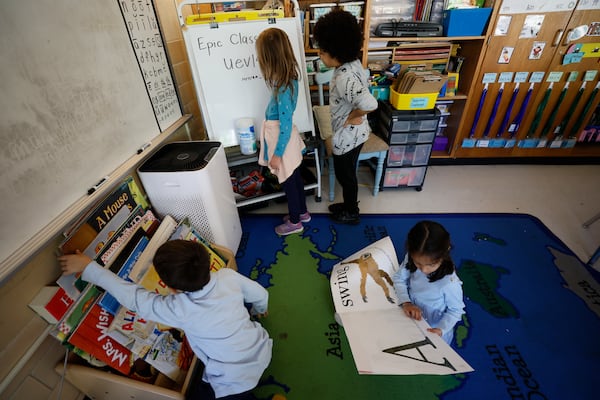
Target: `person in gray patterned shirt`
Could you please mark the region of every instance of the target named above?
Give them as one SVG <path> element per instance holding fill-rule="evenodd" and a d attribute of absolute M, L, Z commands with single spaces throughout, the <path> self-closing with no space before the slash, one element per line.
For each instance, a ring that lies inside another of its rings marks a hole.
<path fill-rule="evenodd" d="M 325 65 L 335 69 L 329 85 L 329 101 L 331 113 L 333 135 L 332 139 L 335 176 L 342 189 L 344 202 L 331 204 L 329 208 L 332 220 L 339 223 L 356 224 L 360 222 L 358 203 L 358 184 L 356 174 L 359 154 L 370 133 L 370 130 L 366 115 L 377 108 L 377 101 L 369 91 L 368 74 L 358 58 L 362 43 L 362 33 L 355 16 L 338 8 L 317 19 L 313 34 L 319 48 L 319 56 Z"/>

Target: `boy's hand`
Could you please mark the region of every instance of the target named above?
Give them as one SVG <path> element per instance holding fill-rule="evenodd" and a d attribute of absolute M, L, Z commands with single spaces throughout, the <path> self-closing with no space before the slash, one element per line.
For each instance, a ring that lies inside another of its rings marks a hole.
<path fill-rule="evenodd" d="M 82 254 L 78 249 L 75 254 L 65 255 L 60 256 L 57 258 L 61 267 L 63 275 L 78 274 L 82 272 L 85 268 L 92 260 L 91 258 L 86 255 Z"/>
<path fill-rule="evenodd" d="M 267 311 L 263 313 L 259 313 L 255 314 L 255 317 L 259 319 L 264 318 L 268 316 L 268 311 Z"/>

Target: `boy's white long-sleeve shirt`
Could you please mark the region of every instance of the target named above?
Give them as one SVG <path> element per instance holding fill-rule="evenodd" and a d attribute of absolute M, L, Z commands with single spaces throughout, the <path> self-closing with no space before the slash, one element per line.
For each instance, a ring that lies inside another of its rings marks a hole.
<path fill-rule="evenodd" d="M 189 343 L 195 354 L 205 365 L 203 379 L 211 385 L 217 398 L 250 390 L 256 386 L 263 372 L 270 363 L 272 352 L 272 340 L 265 329 L 257 322 L 251 320 L 244 303 L 252 304 L 254 312 L 263 313 L 267 311 L 268 293 L 260 284 L 228 268 L 224 268 L 216 272 L 212 272 L 210 282 L 202 289 L 195 292 L 185 292 L 164 296 L 150 292 L 139 286 L 121 279 L 111 272 L 101 267 L 96 262 L 92 262 L 85 268 L 81 279 L 99 286 L 109 292 L 125 307 L 135 312 L 143 318 L 181 329 L 185 332 Z"/>
<path fill-rule="evenodd" d="M 392 277 L 399 304 L 410 301 L 421 309 L 423 318 L 428 322 L 431 327 L 442 329 L 442 337 L 447 343 L 451 343 L 454 333 L 454 327 L 464 313 L 464 307 L 462 283 L 455 272 L 431 283 L 425 274 L 418 269 L 412 273 L 405 267 L 409 259 L 405 257 L 397 272 Z"/>

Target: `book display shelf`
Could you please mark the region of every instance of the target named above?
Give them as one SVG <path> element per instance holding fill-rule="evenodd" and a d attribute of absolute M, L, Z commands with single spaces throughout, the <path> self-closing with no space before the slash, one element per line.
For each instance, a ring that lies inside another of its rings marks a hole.
<path fill-rule="evenodd" d="M 183 331 L 142 318 L 134 312 L 119 304 L 113 296 L 99 287 L 84 281 L 79 275 L 60 275 L 57 281 L 58 291 L 34 311 L 53 325 L 49 334 L 69 350 L 69 359 L 56 365 L 55 370 L 74 386 L 89 397 L 95 399 L 138 398 L 157 400 L 184 399 L 190 380 L 202 367 L 189 346 Z M 152 263 L 155 252 L 165 241 L 178 239 L 194 241 L 204 246 L 210 255 L 211 271 L 226 268 L 237 269 L 233 252 L 225 247 L 208 242 L 186 217 L 179 222 L 167 214 L 160 220 L 141 194 L 141 189 L 132 177 L 128 177 L 125 181 L 69 228 L 60 249 L 63 254 L 72 254 L 74 249 L 85 249 L 83 253 L 122 278 L 138 284 L 147 290 L 162 295 L 167 295 L 172 292 L 161 280 Z M 37 310 L 53 310 L 51 317 Z M 67 298 L 69 306 L 60 308 L 56 306 L 66 303 Z"/>
<path fill-rule="evenodd" d="M 443 116 L 437 136 L 443 137 L 443 146 L 434 146 L 430 158 L 445 163 L 455 159 L 511 159 L 517 162 L 519 158 L 600 157 L 600 135 L 596 134 L 590 141 L 590 132 L 597 132 L 600 128 L 590 125 L 600 102 L 598 72 L 599 55 L 591 52 L 599 45 L 597 25 L 600 18 L 600 4 L 587 0 L 570 3 L 568 9 L 555 2 L 540 2 L 534 13 L 528 10 L 525 3 L 514 0 L 492 1 L 486 0 L 481 8 L 473 10 L 454 10 L 445 12 L 441 22 L 444 36 L 407 36 L 394 26 L 400 21 L 417 20 L 415 11 L 420 1 L 398 2 L 366 0 L 359 7 L 353 2 L 318 0 L 299 0 L 300 8 L 305 11 L 304 26 L 306 57 L 318 58 L 318 50 L 312 40 L 311 31 L 317 17 L 334 6 L 352 5 L 364 32 L 362 58 L 363 66 L 370 68 L 376 64 L 389 62 L 397 50 L 405 46 L 431 48 L 444 44 L 452 46 L 452 55 L 448 70 L 458 72 L 453 79 L 455 89 L 437 98 L 438 102 L 444 105 Z M 510 123 L 516 120 L 522 108 L 523 114 L 518 131 L 511 130 Z M 524 32 L 526 27 L 538 25 L 539 29 L 528 37 Z M 526 103 L 524 99 L 532 82 L 533 88 Z M 520 86 L 513 100 L 510 95 Z M 391 8 L 396 14 L 390 17 Z"/>

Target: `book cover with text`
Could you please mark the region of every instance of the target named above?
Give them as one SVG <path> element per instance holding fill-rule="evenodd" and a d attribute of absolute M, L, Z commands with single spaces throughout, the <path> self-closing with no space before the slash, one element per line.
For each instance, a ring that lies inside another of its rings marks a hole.
<path fill-rule="evenodd" d="M 126 375 L 130 372 L 133 361 L 133 356 L 131 351 L 110 337 L 107 333 L 108 328 L 113 320 L 113 316 L 97 304 L 93 304 L 90 310 L 78 325 L 68 339 L 68 343 L 82 350 L 108 365 L 110 367 Z"/>

